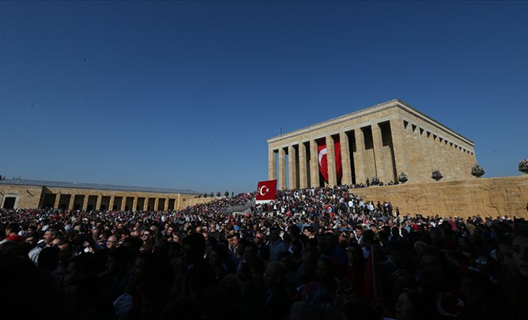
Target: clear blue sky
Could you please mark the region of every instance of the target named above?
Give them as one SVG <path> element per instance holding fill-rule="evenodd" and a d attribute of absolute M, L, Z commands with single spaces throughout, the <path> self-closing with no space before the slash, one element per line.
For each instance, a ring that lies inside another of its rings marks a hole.
<path fill-rule="evenodd" d="M 402 2 L 216 2 L 0 2 L 0 174 L 30 179 L 183 188 L 205 192 L 254 191 L 258 181 L 267 179 L 267 138 L 290 131 L 396 98 L 401 99 L 475 142 L 478 161 L 485 169 L 487 177 L 518 175 L 517 166 L 520 159 L 528 157 L 528 3 L 512 2 Z"/>

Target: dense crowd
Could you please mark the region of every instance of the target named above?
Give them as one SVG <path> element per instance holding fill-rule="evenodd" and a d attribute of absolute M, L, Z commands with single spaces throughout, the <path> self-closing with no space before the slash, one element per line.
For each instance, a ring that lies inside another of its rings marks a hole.
<path fill-rule="evenodd" d="M 18 319 L 234 319 L 403 319 L 528 319 L 528 230 L 524 220 L 499 217 L 444 218 L 404 215 L 389 202 L 380 203 L 366 202 L 354 195 L 351 186 L 278 191 L 276 201 L 264 204 L 254 204 L 254 192 L 185 208 L 181 211 L 135 212 L 88 212 L 35 209 L 0 210 L 0 273 L 2 288 L 0 295 L 5 314 L 13 314 Z M 230 213 L 229 207 L 248 206 L 247 211 Z"/>

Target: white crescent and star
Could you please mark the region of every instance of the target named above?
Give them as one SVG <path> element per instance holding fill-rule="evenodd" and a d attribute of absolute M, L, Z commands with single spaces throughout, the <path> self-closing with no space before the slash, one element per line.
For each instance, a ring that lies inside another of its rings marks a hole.
<path fill-rule="evenodd" d="M 262 197 L 263 196 L 269 192 L 269 188 L 264 185 L 265 186 L 261 186 L 261 188 L 259 189 L 259 193 Z M 265 188 L 265 193 L 264 191 Z"/>
<path fill-rule="evenodd" d="M 321 149 L 318 156 L 319 164 L 321 167 L 322 165 L 321 163 L 323 156 L 327 154 L 327 148 L 322 148 L 324 149 Z"/>

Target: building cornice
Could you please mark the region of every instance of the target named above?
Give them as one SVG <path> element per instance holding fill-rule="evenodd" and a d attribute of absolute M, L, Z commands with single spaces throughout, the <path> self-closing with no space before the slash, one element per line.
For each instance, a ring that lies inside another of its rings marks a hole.
<path fill-rule="evenodd" d="M 351 120 L 380 112 L 384 110 L 396 107 L 409 113 L 438 129 L 463 141 L 473 147 L 474 146 L 474 142 L 467 138 L 457 133 L 448 127 L 426 115 L 399 99 L 395 99 L 364 109 L 360 110 L 341 116 L 318 123 L 271 138 L 267 140 L 267 144 L 275 143 L 301 135 L 305 134 L 311 131 L 322 129 L 342 123 Z"/>

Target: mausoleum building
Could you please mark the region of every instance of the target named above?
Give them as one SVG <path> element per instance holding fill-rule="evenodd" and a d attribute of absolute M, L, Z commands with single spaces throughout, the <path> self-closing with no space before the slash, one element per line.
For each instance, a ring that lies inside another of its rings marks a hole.
<path fill-rule="evenodd" d="M 376 177 L 385 184 L 397 181 L 401 172 L 408 176 L 408 183 L 421 183 L 436 182 L 432 178 L 432 172 L 437 169 L 443 177 L 441 181 L 452 181 L 472 179 L 471 168 L 476 162 L 474 142 L 436 121 L 402 101 L 396 99 L 275 137 L 268 140 L 269 180 L 278 179 L 279 189 L 291 189 L 311 187 L 359 184 Z"/>

